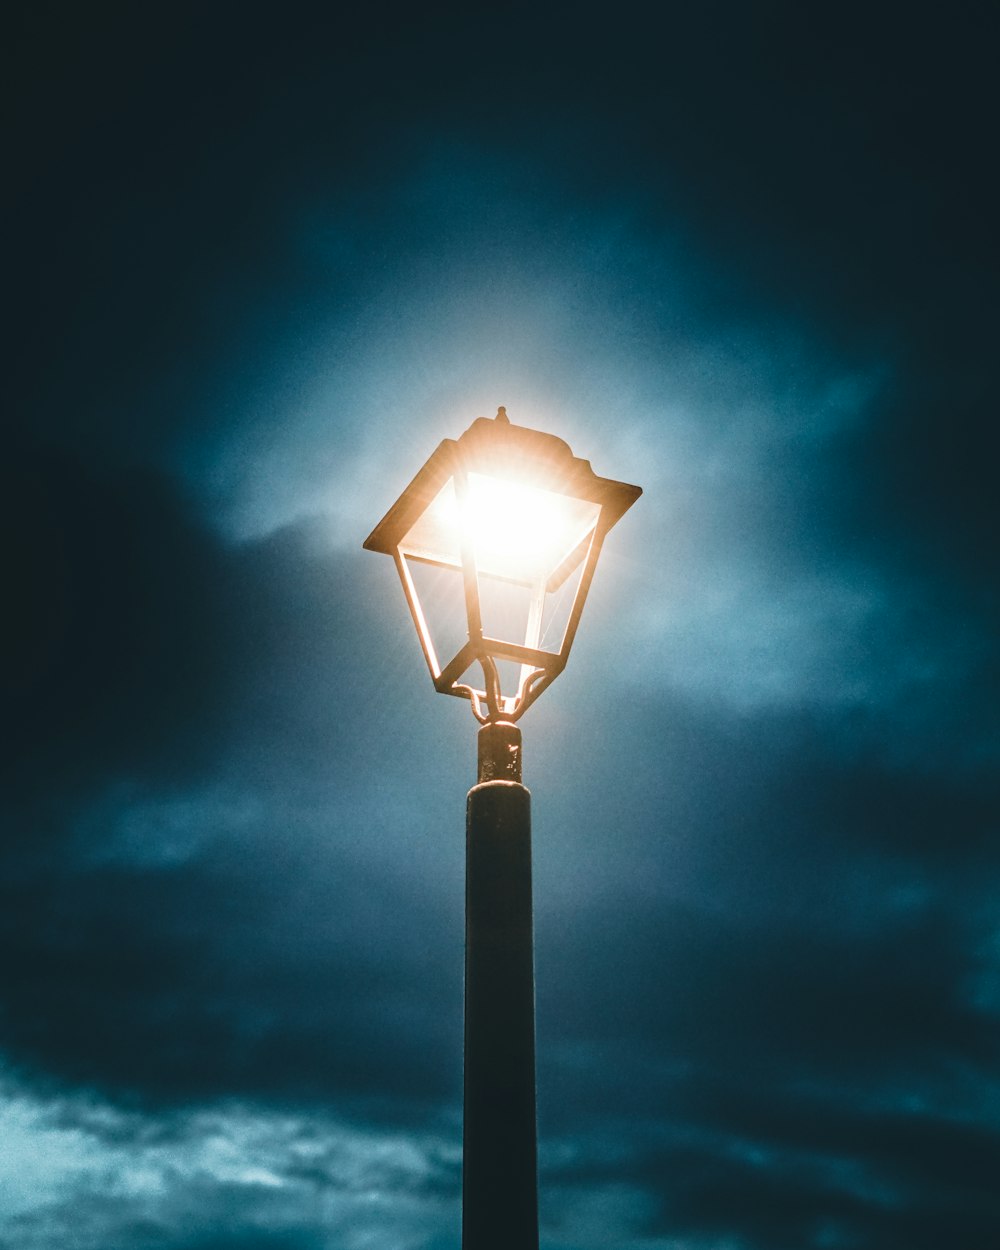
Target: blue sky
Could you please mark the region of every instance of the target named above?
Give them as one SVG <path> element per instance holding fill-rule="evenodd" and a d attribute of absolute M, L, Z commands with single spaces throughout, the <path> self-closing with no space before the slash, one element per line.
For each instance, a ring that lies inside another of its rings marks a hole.
<path fill-rule="evenodd" d="M 984 16 L 971 7 L 940 22 L 892 3 L 835 12 L 719 5 L 598 12 L 336 14 L 315 6 L 139 14 L 127 6 L 25 13 L 16 22 L 12 404 L 4 487 L 13 609 L 0 873 L 0 1242 L 33 1250 L 456 1250 L 460 1224 L 464 792 L 474 779 L 474 723 L 464 703 L 434 696 L 390 562 L 361 551 L 364 537 L 436 444 L 504 403 L 513 421 L 560 435 L 601 474 L 639 483 L 646 493 L 609 538 L 568 669 L 524 718 L 525 779 L 533 794 L 542 1246 L 547 1250 L 979 1250 L 997 1224 L 999 937 L 997 922 L 995 439 L 990 371 L 996 287 L 995 196 L 981 155 L 996 105 Z"/>

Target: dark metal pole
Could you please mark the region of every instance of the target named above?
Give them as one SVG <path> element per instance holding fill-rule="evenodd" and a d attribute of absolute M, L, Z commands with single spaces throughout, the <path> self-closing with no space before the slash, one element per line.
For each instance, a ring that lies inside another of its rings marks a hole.
<path fill-rule="evenodd" d="M 467 811 L 464 1150 L 463 1173 L 463 1250 L 538 1250 L 534 1026 L 534 990 L 529 791 L 521 784 L 520 732 L 512 723 L 485 724 L 479 735 L 479 783 L 469 792 Z"/>

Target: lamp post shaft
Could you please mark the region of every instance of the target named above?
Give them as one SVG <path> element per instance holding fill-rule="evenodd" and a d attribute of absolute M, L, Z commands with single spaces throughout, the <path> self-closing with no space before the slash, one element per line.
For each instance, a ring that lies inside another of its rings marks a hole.
<path fill-rule="evenodd" d="M 486 725 L 480 734 L 480 782 L 469 793 L 467 811 L 464 1152 L 463 1171 L 463 1250 L 538 1250 L 533 945 L 529 791 L 520 783 L 520 732 L 511 724 Z"/>

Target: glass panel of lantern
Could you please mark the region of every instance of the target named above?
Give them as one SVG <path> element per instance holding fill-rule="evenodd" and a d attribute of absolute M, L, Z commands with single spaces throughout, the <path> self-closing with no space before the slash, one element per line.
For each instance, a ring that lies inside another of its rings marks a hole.
<path fill-rule="evenodd" d="M 525 649 L 554 658 L 559 656 L 600 513 L 599 504 L 500 477 L 470 471 L 451 476 L 399 542 L 401 572 L 419 606 L 416 613 L 433 675 L 437 678 L 470 638 L 478 643 L 474 633 L 476 600 L 485 644 L 482 650 L 497 658 L 505 701 L 511 707 L 523 680 L 538 665 L 519 651 Z M 473 592 L 473 630 L 469 628 L 467 589 Z M 463 552 L 475 583 L 468 588 Z M 478 687 L 482 679 L 474 674 L 471 684 Z"/>

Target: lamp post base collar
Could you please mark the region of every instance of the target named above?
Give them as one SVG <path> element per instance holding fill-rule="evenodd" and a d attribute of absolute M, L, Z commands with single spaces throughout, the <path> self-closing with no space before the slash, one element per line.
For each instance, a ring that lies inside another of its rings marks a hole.
<path fill-rule="evenodd" d="M 504 720 L 485 724 L 478 733 L 478 783 L 501 781 L 522 783 L 521 751 L 522 735 L 517 726 Z"/>

